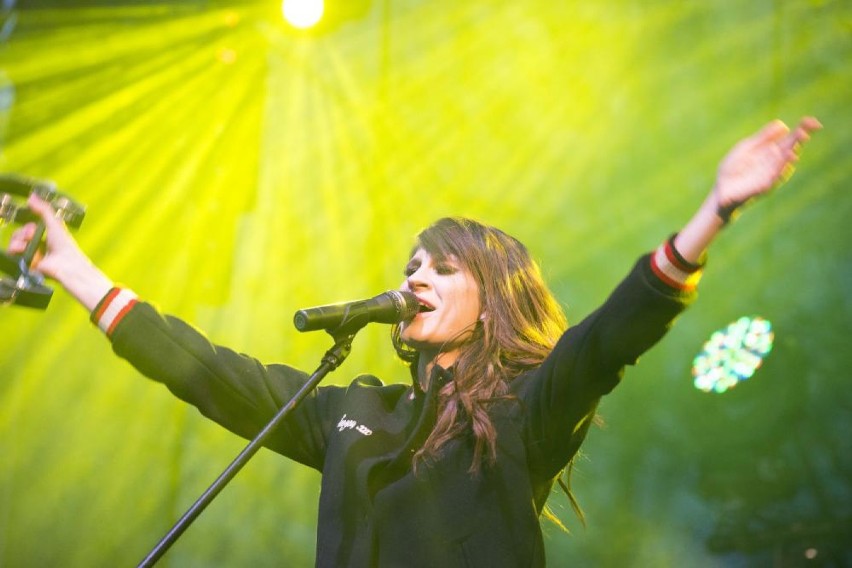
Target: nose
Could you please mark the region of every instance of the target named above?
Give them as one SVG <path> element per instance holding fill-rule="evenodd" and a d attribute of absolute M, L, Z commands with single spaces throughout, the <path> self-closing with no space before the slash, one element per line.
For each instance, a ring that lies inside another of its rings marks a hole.
<path fill-rule="evenodd" d="M 425 268 L 421 266 L 414 272 L 407 277 L 404 283 L 406 289 L 413 292 L 418 290 L 422 290 L 428 287 L 428 282 L 425 278 L 423 272 Z"/>

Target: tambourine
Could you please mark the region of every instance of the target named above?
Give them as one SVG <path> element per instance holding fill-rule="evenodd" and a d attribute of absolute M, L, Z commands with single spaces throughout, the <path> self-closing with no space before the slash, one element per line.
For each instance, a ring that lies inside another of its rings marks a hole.
<path fill-rule="evenodd" d="M 8 275 L 0 279 L 0 304 L 9 304 L 46 310 L 52 296 L 53 290 L 44 284 L 44 277 L 31 267 L 35 254 L 42 243 L 45 227 L 41 218 L 26 206 L 26 200 L 31 194 L 35 194 L 52 205 L 58 217 L 71 229 L 79 228 L 85 215 L 85 207 L 59 191 L 53 182 L 34 179 L 13 174 L 0 174 L 0 226 L 9 223 L 23 224 L 30 222 L 36 223 L 36 232 L 24 252 L 18 255 L 13 255 L 0 250 L 0 271 Z"/>

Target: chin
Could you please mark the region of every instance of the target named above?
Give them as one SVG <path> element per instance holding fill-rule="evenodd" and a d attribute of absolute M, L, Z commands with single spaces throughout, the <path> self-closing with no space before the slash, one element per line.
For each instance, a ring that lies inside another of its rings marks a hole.
<path fill-rule="evenodd" d="M 424 342 L 416 337 L 406 334 L 401 334 L 400 337 L 401 342 L 407 346 L 412 348 L 417 349 L 421 348 L 424 344 Z"/>
<path fill-rule="evenodd" d="M 410 333 L 406 330 L 403 330 L 400 334 L 400 339 L 403 344 L 412 349 L 419 350 L 426 348 L 431 344 L 427 339 L 419 336 L 415 333 Z"/>

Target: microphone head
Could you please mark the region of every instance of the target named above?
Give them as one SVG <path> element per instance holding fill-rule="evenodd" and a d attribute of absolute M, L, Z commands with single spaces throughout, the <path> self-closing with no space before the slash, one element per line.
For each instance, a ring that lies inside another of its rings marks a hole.
<path fill-rule="evenodd" d="M 419 311 L 420 306 L 416 296 L 410 292 L 398 290 L 391 290 L 384 294 L 393 304 L 395 313 L 393 321 L 387 321 L 382 323 L 398 323 L 413 318 Z"/>
<path fill-rule="evenodd" d="M 370 322 L 393 324 L 412 318 L 419 312 L 420 305 L 414 293 L 397 290 L 393 290 L 378 295 L 370 299 L 309 308 L 297 311 L 294 317 L 294 325 L 300 331 L 324 330 L 332 332 L 345 331 L 356 331 Z"/>

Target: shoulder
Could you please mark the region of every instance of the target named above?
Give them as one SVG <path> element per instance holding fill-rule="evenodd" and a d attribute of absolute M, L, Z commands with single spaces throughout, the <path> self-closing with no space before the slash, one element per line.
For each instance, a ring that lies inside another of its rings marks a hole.
<path fill-rule="evenodd" d="M 397 399 L 408 389 L 408 385 L 395 383 L 387 385 L 375 375 L 367 374 L 362 374 L 355 377 L 346 389 L 346 397 L 363 397 L 387 399 Z"/>
<path fill-rule="evenodd" d="M 385 387 L 384 383 L 379 378 L 374 375 L 368 374 L 362 374 L 355 377 L 349 385 L 349 389 L 377 387 Z"/>

